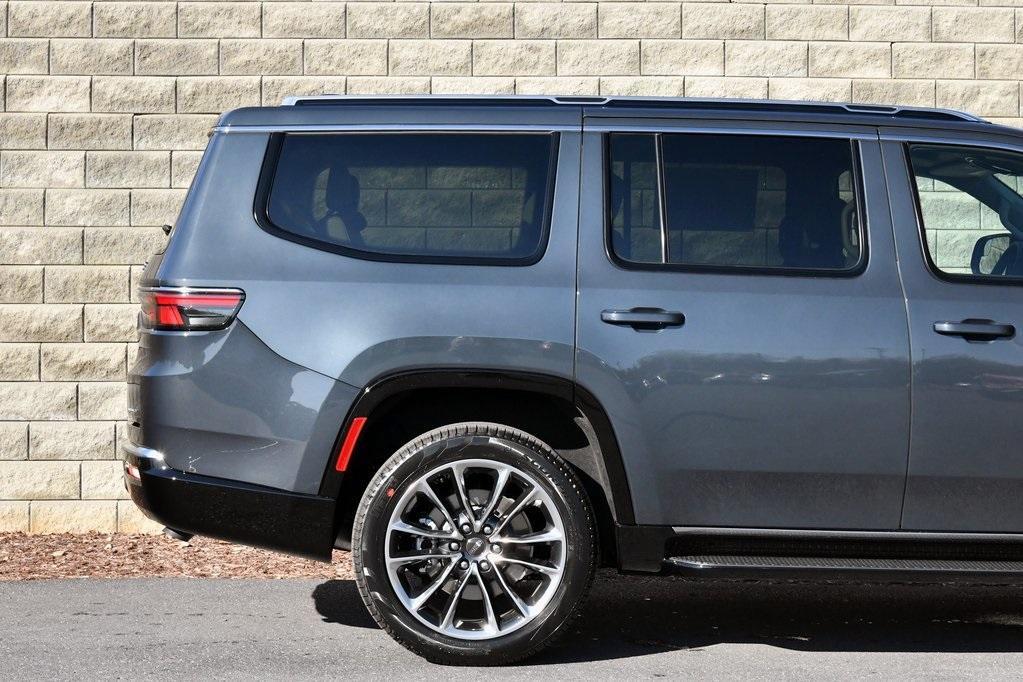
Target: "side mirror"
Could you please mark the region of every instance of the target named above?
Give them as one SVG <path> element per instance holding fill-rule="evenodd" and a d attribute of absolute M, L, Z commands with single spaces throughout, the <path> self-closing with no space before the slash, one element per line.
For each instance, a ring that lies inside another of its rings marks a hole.
<path fill-rule="evenodd" d="M 982 275 L 994 274 L 994 270 L 1002 255 L 1008 250 L 1012 243 L 1012 236 L 1008 233 L 996 233 L 982 236 L 976 241 L 971 258 L 971 270 L 973 274 Z"/>

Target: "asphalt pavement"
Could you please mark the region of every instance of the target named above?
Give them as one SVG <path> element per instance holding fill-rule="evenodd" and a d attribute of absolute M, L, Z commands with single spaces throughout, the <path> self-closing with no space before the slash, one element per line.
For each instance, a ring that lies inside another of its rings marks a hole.
<path fill-rule="evenodd" d="M 0 582 L 0 679 L 329 679 L 600 679 L 695 678 L 728 679 L 1023 679 L 1023 588 L 748 582 L 695 583 L 676 578 L 623 577 L 607 572 L 600 576 L 582 618 L 556 646 L 522 665 L 496 669 L 447 668 L 430 665 L 392 642 L 367 616 L 350 580 L 251 580 L 149 579 Z"/>

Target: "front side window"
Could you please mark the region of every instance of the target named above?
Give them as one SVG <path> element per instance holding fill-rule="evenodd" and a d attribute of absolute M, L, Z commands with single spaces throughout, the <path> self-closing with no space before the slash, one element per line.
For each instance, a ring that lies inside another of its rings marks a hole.
<path fill-rule="evenodd" d="M 613 134 L 609 143 L 610 222 L 612 250 L 618 258 L 626 262 L 683 266 L 823 271 L 848 271 L 860 264 L 863 254 L 852 146 L 849 140 L 837 139 L 736 135 L 674 134 Z"/>
<path fill-rule="evenodd" d="M 449 259 L 473 259 L 519 263 L 537 260 L 545 247 L 556 138 L 553 134 L 481 134 L 409 133 L 307 134 L 284 134 L 265 208 L 270 225 L 301 241 L 347 252 L 362 253 L 378 257 L 442 262 Z"/>
<path fill-rule="evenodd" d="M 953 278 L 1003 280 L 1023 277 L 1023 154 L 993 149 L 948 145 L 910 144 L 908 148 L 928 259 L 934 269 Z"/>

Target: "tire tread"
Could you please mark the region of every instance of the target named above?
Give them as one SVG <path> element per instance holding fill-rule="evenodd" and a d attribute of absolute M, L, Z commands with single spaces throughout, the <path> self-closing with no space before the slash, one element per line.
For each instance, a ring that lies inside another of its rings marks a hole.
<path fill-rule="evenodd" d="M 356 583 L 362 600 L 373 619 L 387 634 L 413 652 L 434 663 L 461 665 L 469 663 L 481 666 L 505 665 L 531 657 L 554 642 L 567 631 L 580 614 L 582 605 L 588 598 L 596 569 L 598 549 L 596 526 L 592 510 L 585 491 L 577 476 L 567 463 L 548 445 L 524 431 L 500 424 L 488 422 L 463 422 L 440 427 L 420 435 L 402 447 L 383 464 L 367 487 L 360 502 L 354 521 L 352 552 Z M 547 472 L 545 465 L 555 465 L 572 487 L 571 493 L 581 499 L 585 510 L 583 527 L 590 549 L 587 574 L 571 615 L 550 636 L 541 639 L 534 646 L 509 654 L 494 652 L 480 658 L 454 650 L 442 653 L 402 634 L 379 611 L 364 579 L 361 545 L 361 535 L 372 502 L 382 487 L 399 467 L 429 444 L 438 440 L 476 435 L 495 437 L 514 442 L 542 455 L 544 460 L 530 458 L 540 468 L 550 483 L 556 482 Z"/>

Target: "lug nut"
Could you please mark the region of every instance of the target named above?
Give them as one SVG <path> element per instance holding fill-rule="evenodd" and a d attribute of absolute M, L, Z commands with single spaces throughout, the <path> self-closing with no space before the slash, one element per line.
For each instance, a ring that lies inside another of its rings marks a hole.
<path fill-rule="evenodd" d="M 488 535 L 493 532 L 491 531 L 493 530 L 491 526 L 487 525 L 483 527 L 483 533 Z"/>
<path fill-rule="evenodd" d="M 502 548 L 499 544 L 495 543 L 493 543 L 490 548 L 491 552 L 496 553 L 501 553 L 502 549 Z"/>
<path fill-rule="evenodd" d="M 472 528 L 470 524 L 466 523 L 461 525 L 461 531 L 466 534 L 467 534 L 472 532 Z"/>
<path fill-rule="evenodd" d="M 482 560 L 479 565 L 481 570 L 485 571 L 489 571 L 491 566 L 489 562 L 485 560 Z"/>
<path fill-rule="evenodd" d="M 461 548 L 458 542 L 452 542 L 448 544 L 451 551 L 457 551 Z"/>
<path fill-rule="evenodd" d="M 459 568 L 463 569 L 463 570 L 468 568 L 469 567 L 469 563 L 468 561 L 463 559 L 459 563 Z"/>

